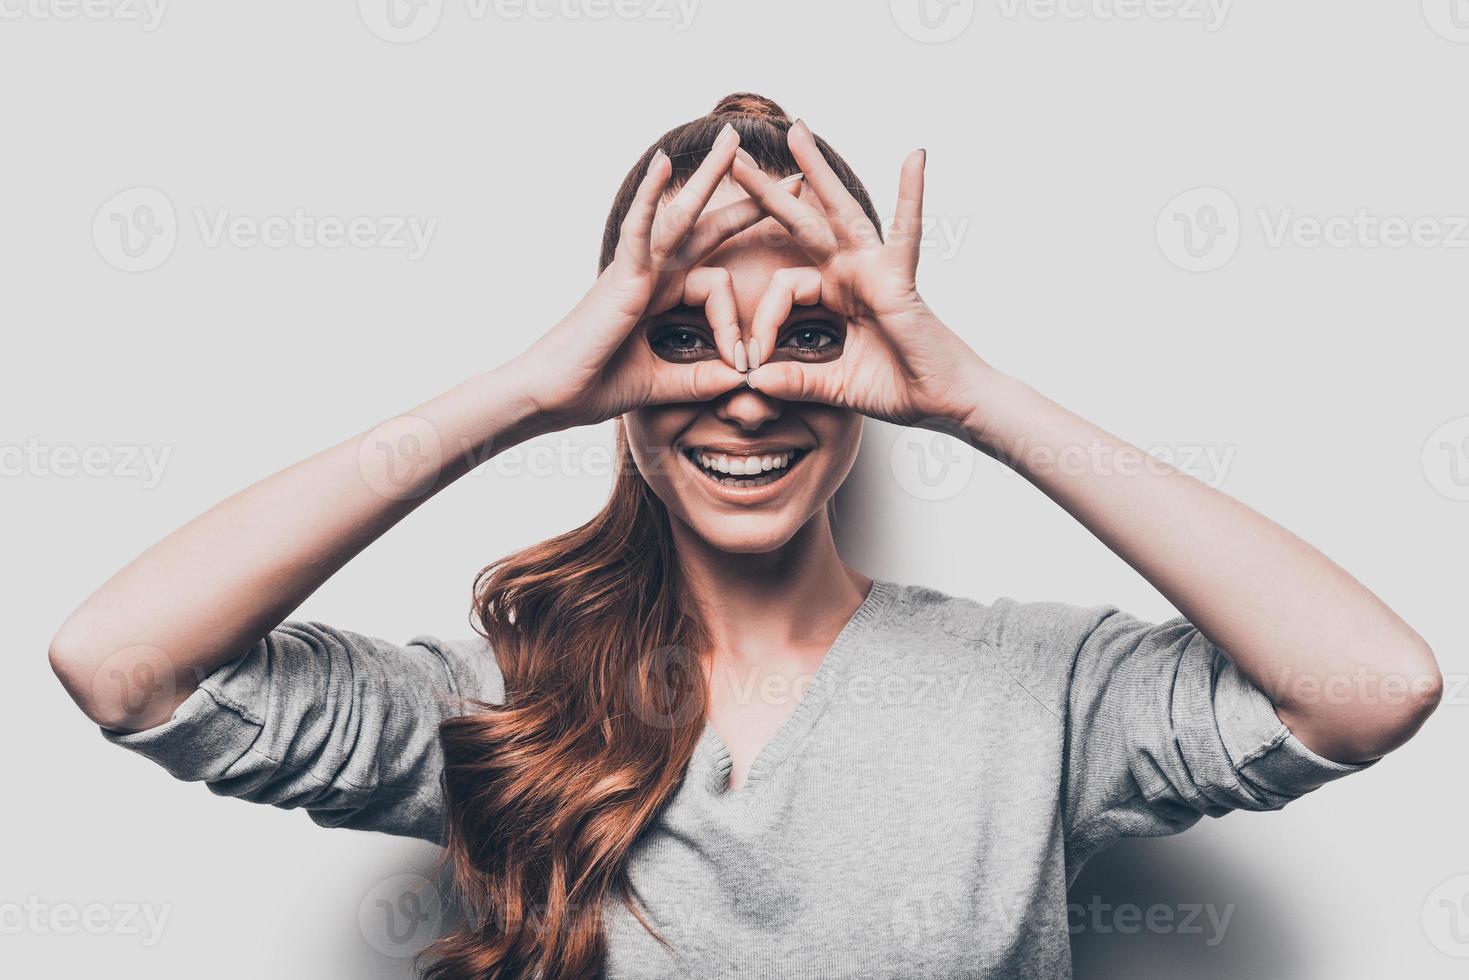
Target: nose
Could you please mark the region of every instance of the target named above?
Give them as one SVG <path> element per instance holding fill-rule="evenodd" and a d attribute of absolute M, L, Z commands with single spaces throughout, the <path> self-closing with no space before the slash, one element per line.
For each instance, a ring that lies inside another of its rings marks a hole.
<path fill-rule="evenodd" d="M 747 387 L 742 387 L 728 394 L 718 402 L 715 413 L 721 420 L 737 426 L 743 431 L 752 432 L 781 418 L 782 403 Z"/>

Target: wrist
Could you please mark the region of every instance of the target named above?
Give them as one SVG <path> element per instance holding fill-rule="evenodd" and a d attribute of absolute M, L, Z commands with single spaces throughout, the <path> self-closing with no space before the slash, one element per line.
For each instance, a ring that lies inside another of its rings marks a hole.
<path fill-rule="evenodd" d="M 518 444 L 561 428 L 554 420 L 553 414 L 535 392 L 534 386 L 530 383 L 531 373 L 515 360 L 473 376 L 461 386 L 485 412 L 482 430 L 485 434 L 482 457 L 486 460 Z"/>
<path fill-rule="evenodd" d="M 1016 406 L 1030 389 L 1021 381 L 996 369 L 985 362 L 980 361 L 966 370 L 963 389 L 967 394 L 964 415 L 959 419 L 965 434 L 973 445 L 989 455 L 1004 458 L 1009 441 L 1006 425 L 1012 421 Z"/>

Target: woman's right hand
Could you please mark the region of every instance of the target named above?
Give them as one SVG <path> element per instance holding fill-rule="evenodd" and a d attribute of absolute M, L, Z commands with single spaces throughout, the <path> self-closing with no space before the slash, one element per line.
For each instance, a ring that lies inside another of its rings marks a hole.
<path fill-rule="evenodd" d="M 660 149 L 652 159 L 623 224 L 615 256 L 580 302 L 554 327 L 507 368 L 542 416 L 538 428 L 558 429 L 597 423 L 645 405 L 710 400 L 744 383 L 744 373 L 735 369 L 735 344 L 740 335 L 729 272 L 719 267 L 695 267 L 733 236 L 759 222 L 767 213 L 750 197 L 705 214 L 704 209 L 732 165 L 740 141 L 736 129 L 727 125 L 702 163 L 675 198 L 660 209 L 659 202 L 671 176 L 671 161 Z M 636 327 L 645 319 L 680 305 L 703 308 L 721 357 L 678 363 L 660 358 Z"/>

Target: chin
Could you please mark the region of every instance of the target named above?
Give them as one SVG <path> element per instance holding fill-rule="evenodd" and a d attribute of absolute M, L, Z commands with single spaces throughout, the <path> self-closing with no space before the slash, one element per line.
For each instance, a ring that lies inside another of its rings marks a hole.
<path fill-rule="evenodd" d="M 749 513 L 736 515 L 694 514 L 682 518 L 686 526 L 711 549 L 730 554 L 765 554 L 777 551 L 789 543 L 809 518 L 795 519 L 784 515 Z"/>

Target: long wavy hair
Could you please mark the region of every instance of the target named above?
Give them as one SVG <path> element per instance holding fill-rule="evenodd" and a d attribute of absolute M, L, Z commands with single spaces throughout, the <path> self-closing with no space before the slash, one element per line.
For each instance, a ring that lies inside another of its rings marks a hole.
<path fill-rule="evenodd" d="M 607 951 L 601 916 L 608 901 L 621 902 L 657 937 L 639 906 L 629 875 L 630 854 L 676 792 L 704 728 L 707 711 L 705 632 L 684 600 L 668 512 L 634 465 L 621 423 L 617 427 L 618 472 L 606 507 L 583 526 L 495 562 L 481 571 L 475 583 L 473 613 L 505 679 L 502 703 L 474 702 L 472 711 L 441 724 L 447 816 L 445 860 L 463 903 L 464 925 L 425 949 L 427 980 L 590 980 L 598 975 Z M 760 96 L 740 92 L 722 99 L 710 114 L 669 131 L 647 149 L 620 186 L 606 222 L 598 270 L 611 263 L 623 220 L 656 149 L 663 148 L 673 163 L 670 193 L 691 177 L 727 121 L 739 130 L 744 150 L 770 175 L 781 178 L 798 170 L 786 140 L 791 121 L 777 104 Z M 880 228 L 871 200 L 851 169 L 825 142 L 817 139 L 824 156 Z"/>

